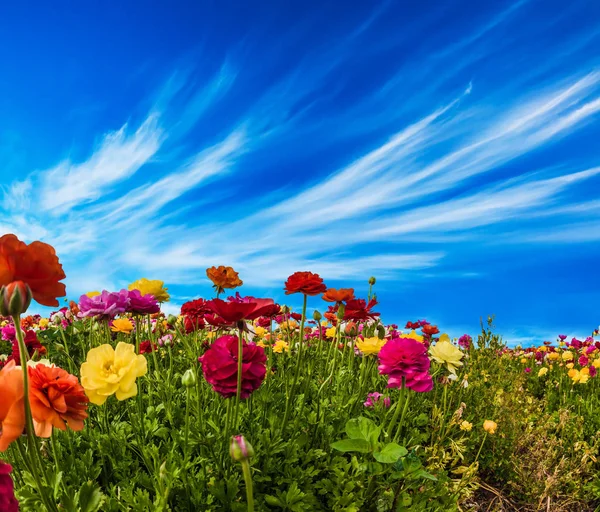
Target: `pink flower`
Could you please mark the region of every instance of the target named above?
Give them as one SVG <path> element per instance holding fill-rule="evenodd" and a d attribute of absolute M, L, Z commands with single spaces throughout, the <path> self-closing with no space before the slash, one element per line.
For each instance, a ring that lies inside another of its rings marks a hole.
<path fill-rule="evenodd" d="M 227 398 L 235 396 L 237 391 L 238 359 L 238 336 L 226 335 L 217 339 L 200 359 L 204 376 L 216 392 Z M 247 343 L 243 341 L 242 382 L 241 398 L 248 398 L 262 383 L 266 374 L 266 355 L 263 348 L 253 343 Z"/>
<path fill-rule="evenodd" d="M 366 407 L 370 408 L 375 407 L 375 404 L 379 402 L 381 397 L 384 396 L 379 392 L 368 393 L 367 400 L 362 404 Z M 384 407 L 389 408 L 391 404 L 390 397 L 384 397 L 382 401 Z"/>
<path fill-rule="evenodd" d="M 379 353 L 379 373 L 389 375 L 387 388 L 402 388 L 404 382 L 407 388 L 412 389 L 418 392 L 427 392 L 433 390 L 433 380 L 429 373 L 430 361 L 427 355 L 427 350 L 424 345 L 415 340 L 407 338 L 397 338 L 389 341 L 384 345 Z"/>
<path fill-rule="evenodd" d="M 585 355 L 581 355 L 583 356 L 580 356 L 578 361 L 580 366 L 582 366 L 583 367 L 588 365 L 589 361 L 589 360 Z"/>
<path fill-rule="evenodd" d="M 10 465 L 0 460 L 0 510 L 4 512 L 18 512 L 18 503 L 14 495 L 14 485 L 10 475 L 12 468 Z"/>
<path fill-rule="evenodd" d="M 128 290 L 122 290 L 119 292 L 109 292 L 105 290 L 100 294 L 91 298 L 86 295 L 80 297 L 79 305 L 80 313 L 77 315 L 81 318 L 88 317 L 113 318 L 119 314 L 123 313 L 127 310 L 129 303 Z"/>
<path fill-rule="evenodd" d="M 590 377 L 595 377 L 597 373 L 597 368 L 593 365 L 589 367 L 589 373 Z"/>
<path fill-rule="evenodd" d="M 161 310 L 157 300 L 156 300 L 152 294 L 142 295 L 139 290 L 132 290 L 128 292 L 128 300 L 127 311 L 136 314 L 150 314 L 157 313 Z"/>

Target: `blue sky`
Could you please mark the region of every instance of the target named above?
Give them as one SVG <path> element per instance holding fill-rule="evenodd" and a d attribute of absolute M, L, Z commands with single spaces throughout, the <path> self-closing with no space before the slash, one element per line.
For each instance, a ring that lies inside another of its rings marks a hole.
<path fill-rule="evenodd" d="M 353 286 L 365 296 L 368 276 L 376 276 L 380 312 L 389 323 L 426 317 L 454 336 L 477 330 L 480 317 L 496 313 L 498 329 L 513 343 L 547 339 L 561 332 L 585 335 L 598 325 L 600 296 L 600 4 L 593 1 L 449 2 L 293 2 L 91 2 L 7 3 L 0 17 L 0 181 L 0 233 L 13 232 L 28 242 L 39 239 L 55 245 L 66 272 L 69 298 L 97 289 L 118 289 L 140 277 L 164 279 L 173 295 L 172 312 L 187 299 L 211 295 L 204 269 L 217 264 L 233 265 L 246 283 L 241 292 L 283 300 L 282 282 L 299 269 L 319 272 L 331 286 Z"/>

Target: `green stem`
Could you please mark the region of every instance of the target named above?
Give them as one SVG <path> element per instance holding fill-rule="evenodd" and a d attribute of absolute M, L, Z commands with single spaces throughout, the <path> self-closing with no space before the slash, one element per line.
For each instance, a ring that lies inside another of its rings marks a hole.
<path fill-rule="evenodd" d="M 403 426 L 405 417 L 408 407 L 408 405 L 410 401 L 411 393 L 407 391 L 404 400 L 403 408 L 395 438 L 396 441 L 399 438 L 402 431 Z"/>
<path fill-rule="evenodd" d="M 252 479 L 249 462 L 246 460 L 241 461 L 242 467 L 243 475 L 246 487 L 246 494 L 247 498 L 248 512 L 254 512 L 253 488 L 253 484 Z"/>
<path fill-rule="evenodd" d="M 243 332 L 241 328 L 239 329 L 238 346 L 238 362 L 237 373 L 237 384 L 236 399 L 234 420 L 234 424 L 237 429 L 238 423 L 238 417 L 240 404 L 241 400 L 242 380 L 243 354 Z"/>
<path fill-rule="evenodd" d="M 487 437 L 487 432 L 486 432 L 483 439 L 478 451 L 474 462 L 477 462 L 482 449 Z"/>
<path fill-rule="evenodd" d="M 395 408 L 394 414 L 387 429 L 387 435 L 391 438 L 392 433 L 398 419 L 400 412 L 405 401 L 406 388 L 405 379 L 406 378 L 402 377 L 402 385 L 400 391 L 400 398 L 396 405 L 396 410 Z"/>

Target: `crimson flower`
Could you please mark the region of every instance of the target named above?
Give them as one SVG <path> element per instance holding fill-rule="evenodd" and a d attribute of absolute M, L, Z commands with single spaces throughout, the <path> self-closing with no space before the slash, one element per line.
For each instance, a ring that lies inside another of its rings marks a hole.
<path fill-rule="evenodd" d="M 223 319 L 224 324 L 229 325 L 235 324 L 243 320 L 253 320 L 262 316 L 272 316 L 274 311 L 279 308 L 272 299 L 262 299 L 251 297 L 246 297 L 247 301 L 224 301 L 220 299 L 214 299 L 207 302 L 207 307 L 217 315 Z"/>
<path fill-rule="evenodd" d="M 18 512 L 19 508 L 18 503 L 14 495 L 14 485 L 10 474 L 12 471 L 12 466 L 2 461 L 0 461 L 0 510 L 7 512 Z"/>
<path fill-rule="evenodd" d="M 372 309 L 377 303 L 376 299 L 371 299 L 368 303 L 363 299 L 352 299 L 347 302 L 344 316 L 344 320 L 351 320 L 356 322 L 365 321 L 379 317 L 381 313 L 373 312 Z"/>
<path fill-rule="evenodd" d="M 226 335 L 219 338 L 213 343 L 203 356 L 199 358 L 204 376 L 215 392 L 226 398 L 235 397 L 237 392 L 238 362 L 238 337 L 230 335 Z M 248 398 L 262 383 L 266 374 L 266 363 L 267 359 L 264 349 L 255 344 L 244 341 L 242 351 L 242 375 L 241 398 Z"/>
<path fill-rule="evenodd" d="M 327 290 L 327 287 L 324 283 L 322 278 L 317 274 L 310 272 L 297 272 L 288 277 L 285 283 L 285 291 L 286 295 L 297 293 L 302 293 L 306 295 L 313 296 L 319 295 Z"/>

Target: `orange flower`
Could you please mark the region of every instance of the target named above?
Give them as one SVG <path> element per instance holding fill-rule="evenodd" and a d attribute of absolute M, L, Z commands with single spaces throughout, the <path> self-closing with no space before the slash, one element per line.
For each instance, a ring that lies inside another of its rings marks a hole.
<path fill-rule="evenodd" d="M 342 288 L 338 290 L 334 288 L 328 288 L 322 297 L 323 300 L 329 302 L 335 302 L 339 303 L 354 299 L 354 288 L 347 288 L 349 289 Z"/>
<path fill-rule="evenodd" d="M 87 410 L 89 400 L 77 378 L 60 368 L 47 366 L 43 364 L 28 368 L 30 380 L 30 403 L 36 434 L 40 437 L 51 437 L 53 426 L 62 430 L 66 430 L 65 422 L 72 430 L 79 431 L 84 428 L 84 420 L 88 417 Z"/>
<path fill-rule="evenodd" d="M 15 367 L 16 363 L 11 360 L 0 372 L 0 388 L 2 391 L 0 395 L 0 452 L 4 452 L 13 441 L 20 437 L 24 430 L 26 421 L 25 417 L 24 396 L 23 377 L 22 370 Z"/>
<path fill-rule="evenodd" d="M 60 283 L 66 276 L 53 247 L 45 243 L 36 241 L 28 245 L 20 241 L 14 234 L 8 234 L 0 237 L 0 286 L 4 286 L 16 281 L 22 281 L 30 287 L 34 300 L 45 306 L 59 306 L 58 297 L 66 296 L 66 288 L 64 283 Z"/>
<path fill-rule="evenodd" d="M 231 267 L 222 266 L 216 267 L 207 268 L 206 273 L 208 277 L 213 283 L 217 293 L 221 293 L 226 289 L 232 289 L 241 286 L 244 282 L 238 277 L 238 273 Z"/>

